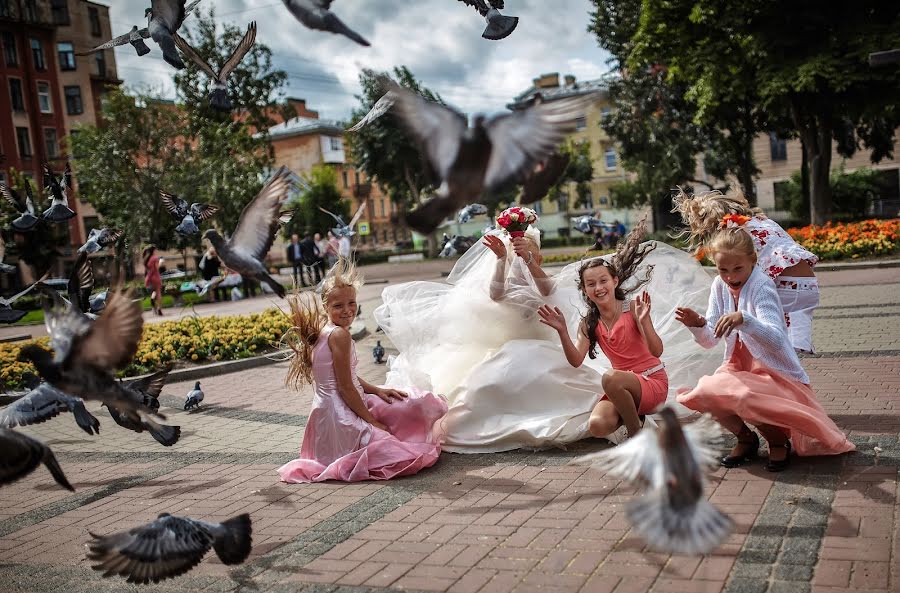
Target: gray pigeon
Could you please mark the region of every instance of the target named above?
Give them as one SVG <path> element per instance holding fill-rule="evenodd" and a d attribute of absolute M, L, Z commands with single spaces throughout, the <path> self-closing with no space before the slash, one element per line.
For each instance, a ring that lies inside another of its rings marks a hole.
<path fill-rule="evenodd" d="M 97 563 L 92 566 L 93 570 L 104 571 L 103 577 L 118 575 L 127 578 L 127 582 L 141 584 L 154 583 L 187 573 L 202 560 L 212 547 L 223 564 L 230 565 L 242 563 L 249 555 L 252 545 L 252 526 L 249 514 L 242 514 L 221 523 L 213 523 L 164 513 L 151 523 L 106 536 L 100 536 L 89 532 L 93 539 L 88 545 L 87 559 Z"/>
<path fill-rule="evenodd" d="M 484 205 L 475 203 L 466 206 L 457 213 L 457 221 L 461 224 L 468 222 L 472 218 L 477 215 L 485 214 L 488 212 L 488 208 Z"/>
<path fill-rule="evenodd" d="M 120 383 L 126 390 L 137 404 L 147 413 L 156 413 L 159 408 L 158 398 L 172 366 L 167 367 L 143 378 Z M 137 433 L 147 431 L 158 442 L 166 447 L 174 445 L 180 438 L 181 430 L 179 426 L 160 425 L 154 426 L 143 420 L 136 421 L 131 417 L 119 413 L 116 408 L 107 406 L 108 411 L 113 420 L 120 426 Z"/>
<path fill-rule="evenodd" d="M 285 298 L 285 288 L 269 275 L 264 260 L 273 243 L 277 232 L 281 225 L 281 207 L 288 199 L 291 193 L 293 173 L 285 167 L 281 167 L 265 185 L 257 195 L 243 210 L 233 234 L 227 241 L 215 229 L 208 229 L 202 237 L 208 239 L 215 249 L 220 260 L 226 267 L 247 279 L 254 279 L 267 284 L 280 297 Z"/>
<path fill-rule="evenodd" d="M 108 295 L 108 288 L 98 293 L 89 297 L 89 309 L 92 314 L 99 315 L 105 308 Z"/>
<path fill-rule="evenodd" d="M 538 164 L 535 169 L 524 182 L 519 200 L 519 204 L 529 204 L 542 199 L 546 196 L 550 189 L 556 185 L 569 165 L 570 159 L 569 155 L 555 150 L 546 160 Z"/>
<path fill-rule="evenodd" d="M 42 219 L 55 223 L 63 223 L 75 217 L 75 212 L 68 207 L 68 193 L 70 188 L 72 188 L 72 177 L 71 168 L 69 162 L 66 163 L 65 170 L 62 176 L 62 183 L 60 183 L 56 176 L 52 171 L 48 163 L 42 163 L 45 187 L 51 197 L 51 204 L 49 208 L 42 213 Z"/>
<path fill-rule="evenodd" d="M 150 429 L 165 433 L 172 429 L 158 423 L 162 417 L 148 410 L 141 399 L 115 379 L 114 372 L 128 364 L 135 354 L 142 334 L 143 322 L 141 305 L 124 292 L 116 292 L 111 296 L 103 313 L 93 322 L 71 305 L 63 309 L 58 306 L 45 306 L 45 322 L 54 354 L 35 344 L 27 345 L 20 349 L 18 361 L 30 361 L 44 380 L 63 392 L 88 400 L 100 401 L 115 409 L 129 421 L 136 423 L 145 422 Z"/>
<path fill-rule="evenodd" d="M 450 237 L 444 233 L 444 245 L 438 256 L 444 258 L 451 257 L 465 253 L 478 240 L 474 237 L 454 235 Z"/>
<path fill-rule="evenodd" d="M 179 234 L 183 236 L 189 236 L 199 233 L 198 223 L 210 218 L 219 211 L 219 207 L 214 205 L 202 203 L 193 203 L 189 207 L 187 201 L 174 194 L 168 193 L 160 190 L 160 197 L 166 209 L 179 223 L 175 230 Z"/>
<path fill-rule="evenodd" d="M 6 248 L 6 244 L 1 235 L 0 237 L 0 273 L 12 273 L 16 271 L 16 267 L 15 266 L 3 263 L 4 258 L 5 260 Z"/>
<path fill-rule="evenodd" d="M 367 200 L 364 200 L 361 204 L 352 218 L 349 224 L 345 224 L 342 217 L 331 212 L 319 206 L 319 210 L 331 216 L 336 221 L 338 226 L 331 229 L 332 233 L 337 237 L 350 237 L 356 234 L 353 229 L 363 214 L 367 205 Z"/>
<path fill-rule="evenodd" d="M 143 56 L 150 52 L 149 48 L 143 40 L 152 37 L 148 27 L 140 28 L 133 26 L 130 32 L 115 38 L 107 42 L 93 48 L 85 52 L 80 52 L 75 55 L 83 56 L 107 49 L 111 49 L 126 44 L 131 44 L 136 51 L 138 56 Z M 184 10 L 186 16 L 190 14 L 201 0 L 195 0 L 191 4 L 187 5 Z"/>
<path fill-rule="evenodd" d="M 487 26 L 482 34 L 483 38 L 491 40 L 500 40 L 510 35 L 515 29 L 518 23 L 518 18 L 505 16 L 498 11 L 504 8 L 504 0 L 488 0 L 490 6 L 483 0 L 460 0 L 467 5 L 475 7 L 487 22 Z"/>
<path fill-rule="evenodd" d="M 599 218 L 588 215 L 578 217 L 572 217 L 571 220 L 573 224 L 573 228 L 585 234 L 589 234 L 593 232 L 593 228 L 606 226 Z"/>
<path fill-rule="evenodd" d="M 10 484 L 31 473 L 41 463 L 45 464 L 57 483 L 71 491 L 75 490 L 67 479 L 50 448 L 41 442 L 26 435 L 4 428 L 0 428 L 0 485 Z"/>
<path fill-rule="evenodd" d="M 329 10 L 333 0 L 283 0 L 284 4 L 297 20 L 310 29 L 320 30 L 343 35 L 363 46 L 370 46 L 369 42 L 344 24 L 339 18 Z"/>
<path fill-rule="evenodd" d="M 76 258 L 67 283 L 68 300 L 61 296 L 58 291 L 42 282 L 36 283 L 35 289 L 49 299 L 50 305 L 55 308 L 64 309 L 72 306 L 74 311 L 81 314 L 92 321 L 97 316 L 90 308 L 90 294 L 94 285 L 94 278 L 91 266 L 86 252 L 80 252 Z"/>
<path fill-rule="evenodd" d="M 626 515 L 637 533 L 654 549 L 668 553 L 696 555 L 710 553 L 730 532 L 734 523 L 707 501 L 703 494 L 704 487 L 703 468 L 719 466 L 716 453 L 708 444 L 721 436 L 721 428 L 708 414 L 683 428 L 673 409 L 667 406 L 659 411 L 659 431 L 647 428 L 618 446 L 574 460 L 578 464 L 589 463 L 615 477 L 638 483 L 644 487 L 644 494 L 630 502 L 626 508 Z"/>
<path fill-rule="evenodd" d="M 370 124 L 389 111 L 394 104 L 395 100 L 395 96 L 391 92 L 387 92 L 378 100 L 364 117 L 347 131 L 351 132 L 355 132 Z"/>
<path fill-rule="evenodd" d="M 31 231 L 37 225 L 40 220 L 36 212 L 33 195 L 30 183 L 26 182 L 25 187 L 24 196 L 20 198 L 19 194 L 2 182 L 0 182 L 0 191 L 9 204 L 13 206 L 20 214 L 17 218 L 12 221 L 11 226 L 16 230 L 22 232 Z"/>
<path fill-rule="evenodd" d="M 15 427 L 42 423 L 64 412 L 72 412 L 76 422 L 80 428 L 90 435 L 99 434 L 100 423 L 85 407 L 82 399 L 64 393 L 46 383 L 42 383 L 22 397 L 0 411 L 0 427 L 11 428 Z"/>
<path fill-rule="evenodd" d="M 34 283 L 21 291 L 8 298 L 0 297 L 0 323 L 11 324 L 19 320 L 27 314 L 27 312 L 10 308 L 16 300 L 33 290 L 38 283 Z"/>
<path fill-rule="evenodd" d="M 229 76 L 240 63 L 255 43 L 256 33 L 256 24 L 254 20 L 248 27 L 246 34 L 227 60 L 217 72 L 179 35 L 175 32 L 174 37 L 176 46 L 189 58 L 209 77 L 212 87 L 209 94 L 210 106 L 215 110 L 226 112 L 232 110 L 232 103 L 228 96 L 227 89 L 227 81 Z"/>
<path fill-rule="evenodd" d="M 162 51 L 164 60 L 178 70 L 184 69 L 185 65 L 179 56 L 173 36 L 181 26 L 188 13 L 185 7 L 186 0 L 151 0 L 151 7 L 145 10 L 145 15 L 148 19 L 148 29 L 150 37 L 155 41 Z"/>
<path fill-rule="evenodd" d="M 200 403 L 204 400 L 204 394 L 200 387 L 200 381 L 196 381 L 194 388 L 187 394 L 183 409 L 188 410 L 194 408 L 199 408 Z"/>
<path fill-rule="evenodd" d="M 95 253 L 115 243 L 118 239 L 122 237 L 124 233 L 122 230 L 116 229 L 103 228 L 101 229 L 92 229 L 90 232 L 86 242 L 79 248 L 78 252 Z"/>
<path fill-rule="evenodd" d="M 406 216 L 407 223 L 420 233 L 429 234 L 446 218 L 474 199 L 524 180 L 532 173 L 536 165 L 548 157 L 575 127 L 576 121 L 594 99 L 592 94 L 538 103 L 526 109 L 486 119 L 483 115 L 476 115 L 470 128 L 466 117 L 453 109 L 428 100 L 398 85 L 386 77 L 381 77 L 382 86 L 398 95 L 394 109 L 409 130 L 418 140 L 432 168 L 442 181 L 434 198 Z"/>
<path fill-rule="evenodd" d="M 373 356 L 375 364 L 381 364 L 385 361 L 383 359 L 385 355 L 385 350 L 381 343 L 379 339 L 376 345 L 373 349 Z"/>

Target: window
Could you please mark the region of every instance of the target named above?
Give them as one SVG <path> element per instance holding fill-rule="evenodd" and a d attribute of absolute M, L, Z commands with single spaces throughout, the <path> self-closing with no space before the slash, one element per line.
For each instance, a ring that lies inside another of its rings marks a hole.
<path fill-rule="evenodd" d="M 37 90 L 39 102 L 40 112 L 46 114 L 52 113 L 52 105 L 50 93 L 50 85 L 46 82 L 37 82 Z"/>
<path fill-rule="evenodd" d="M 385 201 L 383 198 L 380 202 L 380 205 L 381 217 L 385 217 L 386 216 L 385 209 Z M 386 237 L 385 240 L 387 240 Z"/>
<path fill-rule="evenodd" d="M 12 0 L 0 0 L 0 17 L 7 18 L 14 18 L 14 13 L 12 7 Z"/>
<path fill-rule="evenodd" d="M 51 0 L 50 4 L 51 8 L 51 14 L 54 25 L 60 25 L 65 26 L 70 24 L 70 18 L 67 4 L 67 0 Z"/>
<path fill-rule="evenodd" d="M 605 166 L 607 170 L 614 170 L 617 165 L 617 158 L 615 150 L 612 148 L 607 148 L 604 154 L 605 160 Z"/>
<path fill-rule="evenodd" d="M 34 22 L 38 20 L 38 13 L 37 9 L 36 0 L 25 0 L 24 5 L 24 12 L 26 21 Z"/>
<path fill-rule="evenodd" d="M 383 229 L 383 240 L 386 244 L 388 241 L 388 231 L 385 227 L 385 229 Z"/>
<path fill-rule="evenodd" d="M 593 210 L 594 208 L 593 198 L 591 194 L 587 192 L 587 194 L 583 196 L 581 204 L 584 209 L 589 210 Z"/>
<path fill-rule="evenodd" d="M 329 137 L 330 145 L 330 150 L 337 151 L 342 150 L 342 145 L 341 138 L 335 137 Z"/>
<path fill-rule="evenodd" d="M 95 57 L 98 76 L 105 79 L 107 75 L 107 71 L 105 55 L 105 51 L 100 51 L 95 54 Z"/>
<path fill-rule="evenodd" d="M 20 159 L 26 159 L 31 158 L 32 154 L 28 127 L 16 127 L 16 133 Z"/>
<path fill-rule="evenodd" d="M 586 130 L 587 126 L 587 121 L 586 116 L 580 116 L 575 119 L 576 131 Z"/>
<path fill-rule="evenodd" d="M 606 121 L 610 115 L 611 113 L 611 108 L 607 107 L 603 107 L 602 109 L 601 107 L 601 122 Z"/>
<path fill-rule="evenodd" d="M 83 106 L 80 86 L 64 86 L 64 91 L 67 113 L 70 115 L 77 115 L 83 113 Z"/>
<path fill-rule="evenodd" d="M 57 136 L 57 132 L 55 128 L 44 128 L 44 140 L 46 151 L 46 157 L 50 159 L 58 158 L 59 154 Z"/>
<path fill-rule="evenodd" d="M 14 34 L 10 32 L 2 32 L 2 40 L 5 62 L 6 66 L 13 67 L 18 66 L 18 58 L 16 44 L 16 40 Z"/>
<path fill-rule="evenodd" d="M 43 49 L 40 40 L 34 38 L 30 38 L 30 44 L 34 66 L 38 70 L 46 70 L 46 64 Z"/>
<path fill-rule="evenodd" d="M 74 47 L 72 43 L 68 42 L 57 43 L 58 57 L 61 70 L 66 71 L 76 70 L 76 65 Z"/>
<path fill-rule="evenodd" d="M 9 81 L 11 103 L 13 111 L 20 111 L 18 112 L 25 111 L 21 80 L 16 78 L 10 78 Z"/>
<path fill-rule="evenodd" d="M 533 204 L 533 209 L 535 213 L 539 215 L 543 214 L 543 203 L 542 201 L 538 201 Z"/>
<path fill-rule="evenodd" d="M 348 174 L 346 170 L 345 169 L 342 173 L 343 186 L 344 188 L 348 188 L 349 187 L 348 178 Z"/>
<path fill-rule="evenodd" d="M 355 174 L 355 184 L 358 186 L 360 183 L 360 176 L 358 171 L 356 171 Z"/>
<path fill-rule="evenodd" d="M 568 212 L 569 208 L 569 198 L 567 193 L 561 192 L 557 198 L 557 203 L 558 211 L 563 212 Z"/>
<path fill-rule="evenodd" d="M 98 37 L 102 36 L 99 14 L 99 10 L 94 7 L 89 7 L 88 11 L 90 30 L 92 36 Z"/>
<path fill-rule="evenodd" d="M 787 160 L 786 143 L 785 139 L 781 139 L 774 133 L 769 133 L 770 145 L 770 153 L 772 161 L 783 161 Z"/>

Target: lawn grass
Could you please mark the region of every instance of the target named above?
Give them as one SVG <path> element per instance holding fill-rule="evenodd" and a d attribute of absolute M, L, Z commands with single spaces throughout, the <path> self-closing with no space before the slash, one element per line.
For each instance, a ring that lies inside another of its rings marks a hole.
<path fill-rule="evenodd" d="M 21 319 L 13 325 L 18 326 L 35 325 L 44 323 L 44 314 L 43 310 L 31 310 Z M 194 293 L 186 293 L 182 295 L 182 306 L 190 306 L 199 303 L 205 302 L 204 298 Z M 164 294 L 162 302 L 163 309 L 174 307 L 174 297 Z M 141 302 L 142 310 L 147 311 L 152 309 L 151 301 L 149 297 L 145 297 Z"/>

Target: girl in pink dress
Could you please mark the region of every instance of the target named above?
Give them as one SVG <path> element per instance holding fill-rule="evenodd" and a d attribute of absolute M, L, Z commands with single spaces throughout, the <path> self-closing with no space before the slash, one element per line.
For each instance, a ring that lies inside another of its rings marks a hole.
<path fill-rule="evenodd" d="M 432 436 L 433 425 L 447 413 L 447 404 L 441 397 L 414 389 L 411 394 L 372 385 L 356 374 L 357 356 L 348 328 L 357 314 L 356 292 L 361 282 L 352 263 L 341 258 L 323 282 L 321 304 L 316 296 L 303 302 L 304 293 L 293 295 L 289 302 L 294 326 L 288 340 L 295 354 L 286 382 L 295 386 L 313 382 L 315 389 L 312 410 L 308 417 L 299 458 L 284 465 L 278 471 L 283 482 L 301 483 L 335 480 L 345 481 L 382 480 L 413 474 L 436 463 L 440 453 L 440 442 Z"/>
<path fill-rule="evenodd" d="M 161 317 L 163 314 L 161 307 L 163 293 L 161 277 L 159 269 L 160 259 L 156 254 L 156 245 L 151 245 L 143 250 L 143 261 L 145 268 L 145 287 L 152 290 L 151 299 L 154 312 Z"/>
<path fill-rule="evenodd" d="M 737 467 L 758 456 L 759 438 L 746 424 L 754 425 L 768 442 L 769 460 L 766 468 L 770 471 L 783 471 L 787 466 L 792 448 L 799 455 L 837 454 L 854 450 L 854 446 L 822 409 L 809 385 L 809 379 L 791 345 L 776 288 L 772 281 L 756 264 L 756 253 L 751 236 L 743 227 L 721 229 L 707 247 L 715 262 L 719 273 L 712 285 L 708 309 L 705 318 L 689 308 L 676 309 L 676 319 L 686 325 L 701 346 L 711 349 L 723 336 L 726 341 L 725 363 L 711 376 L 702 377 L 695 389 L 678 394 L 678 402 L 696 411 L 711 413 L 720 424 L 737 436 L 738 444 L 720 461 L 724 467 Z"/>
<path fill-rule="evenodd" d="M 543 305 L 538 310 L 541 322 L 557 330 L 568 362 L 574 367 L 580 367 L 587 355 L 595 359 L 598 344 L 614 368 L 602 374 L 603 393 L 592 412 L 589 421 L 589 432 L 596 437 L 607 437 L 624 424 L 629 436 L 633 436 L 643 427 L 643 417 L 665 402 L 668 389 L 668 377 L 659 358 L 663 352 L 663 344 L 654 328 L 650 315 L 651 303 L 649 294 L 645 291 L 630 303 L 625 299 L 649 280 L 652 267 L 648 267 L 645 275 L 626 289 L 625 284 L 634 277 L 638 267 L 654 246 L 649 244 L 639 245 L 645 233 L 646 219 L 637 224 L 611 259 L 595 258 L 584 263 L 579 271 L 579 287 L 589 308 L 587 316 L 582 320 L 575 343 L 569 336 L 564 315 L 559 308 Z"/>

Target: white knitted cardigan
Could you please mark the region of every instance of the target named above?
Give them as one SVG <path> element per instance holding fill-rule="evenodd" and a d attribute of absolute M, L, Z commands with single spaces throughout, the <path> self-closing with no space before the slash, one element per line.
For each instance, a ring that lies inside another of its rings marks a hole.
<path fill-rule="evenodd" d="M 711 289 L 705 325 L 699 328 L 689 327 L 697 343 L 706 348 L 711 348 L 717 344 L 719 339 L 714 336 L 714 329 L 718 321 L 724 315 L 740 309 L 744 322 L 726 338 L 725 361 L 729 360 L 734 350 L 738 336 L 755 359 L 772 369 L 802 383 L 809 384 L 809 378 L 802 366 L 788 336 L 783 310 L 773 281 L 759 267 L 755 267 L 741 290 L 737 309 L 727 284 L 718 276 L 714 279 Z"/>

